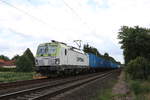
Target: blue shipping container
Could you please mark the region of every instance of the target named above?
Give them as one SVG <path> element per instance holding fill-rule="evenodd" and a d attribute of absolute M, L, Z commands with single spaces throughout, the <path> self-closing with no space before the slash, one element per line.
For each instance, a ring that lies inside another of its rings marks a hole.
<path fill-rule="evenodd" d="M 118 64 L 112 62 L 104 59 L 95 55 L 91 53 L 88 53 L 89 59 L 89 66 L 93 68 L 109 68 L 107 69 L 111 68 L 109 69 L 114 68 L 118 68 Z"/>
<path fill-rule="evenodd" d="M 91 53 L 88 53 L 89 57 L 89 66 L 93 68 L 100 68 L 104 67 L 104 61 L 101 57 L 97 57 L 97 56 Z"/>

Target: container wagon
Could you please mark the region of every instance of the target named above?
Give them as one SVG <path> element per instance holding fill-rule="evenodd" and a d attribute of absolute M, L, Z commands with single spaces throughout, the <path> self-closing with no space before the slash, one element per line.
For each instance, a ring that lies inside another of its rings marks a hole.
<path fill-rule="evenodd" d="M 104 58 L 96 56 L 95 54 L 89 53 L 88 52 L 89 61 L 89 65 L 91 69 L 97 69 L 95 70 L 101 69 L 99 70 L 106 69 L 113 69 L 118 68 L 118 64 L 112 62 L 104 59 Z"/>

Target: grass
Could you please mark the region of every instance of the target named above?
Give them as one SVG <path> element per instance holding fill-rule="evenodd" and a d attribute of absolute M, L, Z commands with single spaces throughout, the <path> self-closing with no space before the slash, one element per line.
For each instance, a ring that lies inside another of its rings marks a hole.
<path fill-rule="evenodd" d="M 102 88 L 99 92 L 98 90 L 98 95 L 93 99 L 91 100 L 112 100 L 113 95 L 112 90 L 113 87 L 117 81 L 118 80 L 109 80 L 111 81 L 107 82 L 108 83 L 104 85 L 107 85 L 103 87 L 105 88 Z"/>
<path fill-rule="evenodd" d="M 129 78 L 131 77 L 127 76 L 126 80 L 128 83 L 130 87 L 130 88 L 134 94 L 135 96 L 135 100 L 150 100 L 150 80 L 133 80 Z"/>
<path fill-rule="evenodd" d="M 130 82 L 129 82 L 131 90 L 134 92 L 135 96 L 135 100 L 150 100 L 150 96 L 149 98 L 150 94 L 150 81 L 141 81 L 137 80 L 139 81 L 135 80 L 130 80 Z"/>
<path fill-rule="evenodd" d="M 33 75 L 35 75 L 35 72 L 15 72 L 15 69 L 13 68 L 0 68 L 0 82 L 13 82 L 21 80 L 28 80 L 33 79 Z"/>
<path fill-rule="evenodd" d="M 103 91 L 104 92 L 100 94 L 102 95 L 99 95 L 97 100 L 111 100 L 113 95 L 112 94 L 112 89 L 106 89 Z"/>
<path fill-rule="evenodd" d="M 16 68 L 4 68 L 0 67 L 0 72 L 15 72 Z"/>

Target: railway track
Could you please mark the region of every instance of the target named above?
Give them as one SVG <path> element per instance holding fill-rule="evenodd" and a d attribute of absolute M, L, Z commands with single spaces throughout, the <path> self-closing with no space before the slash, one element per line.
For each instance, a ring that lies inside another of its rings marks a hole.
<path fill-rule="evenodd" d="M 29 87 L 34 84 L 34 87 L 41 85 L 47 84 L 51 82 L 60 80 L 63 78 L 61 77 L 53 77 L 51 78 L 47 78 L 39 79 L 27 80 L 12 82 L 4 83 L 0 83 L 0 94 L 7 93 L 10 91 L 15 90 L 15 89 L 18 90 L 20 89 L 18 88 L 23 89 Z M 66 79 L 70 77 L 62 77 Z"/>
<path fill-rule="evenodd" d="M 0 95 L 0 100 L 47 100 L 49 98 L 55 97 L 55 96 L 65 92 L 73 89 L 77 87 L 85 84 L 97 79 L 105 79 L 109 77 L 115 72 L 118 72 L 116 71 L 109 71 L 111 72 L 106 72 L 102 74 L 103 73 L 94 73 L 96 74 L 82 76 L 68 79 L 63 79 L 59 81 L 52 82 L 48 84 L 41 86 L 33 88 L 31 88 L 15 92 L 8 93 L 6 94 Z"/>
<path fill-rule="evenodd" d="M 0 83 L 0 90 L 5 89 L 11 88 L 18 87 L 26 85 L 35 84 L 41 82 L 46 82 L 51 80 L 49 79 L 35 79 L 33 80 L 27 80 L 14 82 L 2 83 Z"/>
<path fill-rule="evenodd" d="M 52 78 L 48 78 L 40 79 L 26 80 L 13 82 L 4 83 L 0 83 L 0 92 L 1 94 L 1 90 L 5 90 L 9 89 L 18 88 L 26 86 L 30 85 L 29 86 L 33 84 L 36 85 L 37 83 L 37 85 L 41 83 L 43 84 L 46 83 L 55 81 L 62 80 L 62 78 L 62 77 L 56 77 Z M 68 79 L 67 78 L 69 79 L 71 77 L 63 77 L 64 79 Z"/>

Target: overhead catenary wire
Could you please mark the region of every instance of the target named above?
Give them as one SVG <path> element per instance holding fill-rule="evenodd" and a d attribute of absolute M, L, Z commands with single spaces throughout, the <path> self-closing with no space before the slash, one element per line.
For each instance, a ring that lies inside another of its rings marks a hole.
<path fill-rule="evenodd" d="M 73 8 L 64 0 L 63 1 L 66 7 L 67 6 L 79 19 L 85 24 L 88 24 L 84 21 L 83 20 L 79 15 L 74 9 L 75 8 Z M 30 2 L 29 0 L 27 1 Z M 49 3 L 49 2 L 48 1 L 48 3 Z"/>
<path fill-rule="evenodd" d="M 28 16 L 33 19 L 36 20 L 36 21 L 48 26 L 52 29 L 57 30 L 61 31 L 59 30 L 61 29 L 57 29 L 56 27 L 54 27 L 48 23 L 41 19 L 31 14 L 24 10 L 23 10 L 16 6 L 7 1 L 3 0 L 0 0 L 0 2 L 1 2 L 13 8 L 26 15 L 27 16 Z M 72 7 L 64 0 L 63 1 L 64 3 L 66 7 L 67 7 L 79 18 L 82 22 L 82 23 L 87 25 L 88 29 L 90 29 L 90 25 L 85 21 L 84 21 L 82 17 L 80 17 L 80 16 L 73 7 Z"/>
<path fill-rule="evenodd" d="M 41 23 L 46 25 L 51 26 L 52 29 L 56 29 L 57 28 L 53 27 L 48 23 L 37 17 L 33 15 L 32 15 L 26 11 L 23 10 L 8 2 L 3 0 L 0 0 L 1 2 L 15 9 L 24 14 L 37 21 Z"/>
<path fill-rule="evenodd" d="M 89 25 L 86 21 L 85 22 L 81 16 L 80 18 L 80 16 L 73 7 L 72 7 L 64 0 L 63 1 L 64 3 L 66 7 L 67 7 L 80 19 L 83 23 L 84 25 L 85 23 L 88 27 L 89 29 Z"/>
<path fill-rule="evenodd" d="M 95 28 L 91 27 L 90 23 L 89 25 L 86 21 L 85 22 L 81 16 L 80 18 L 80 16 L 73 7 L 71 7 L 65 0 L 61 0 L 64 2 L 65 6 L 69 8 L 72 12 L 73 13 L 84 23 L 82 24 L 86 24 L 88 28 L 88 30 L 89 28 L 91 32 L 96 31 Z M 81 41 L 79 39 L 80 43 L 76 45 L 80 46 L 78 47 L 81 48 Z M 79 4 L 78 2 L 79 6 L 81 6 L 80 2 Z"/>

